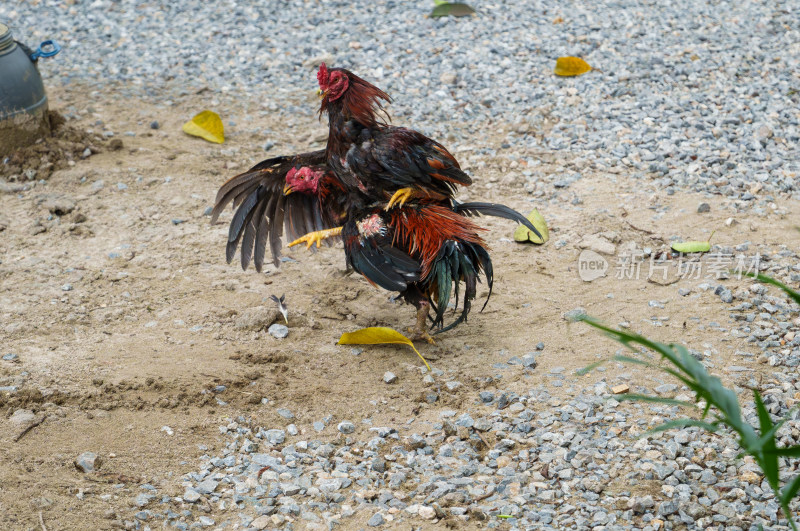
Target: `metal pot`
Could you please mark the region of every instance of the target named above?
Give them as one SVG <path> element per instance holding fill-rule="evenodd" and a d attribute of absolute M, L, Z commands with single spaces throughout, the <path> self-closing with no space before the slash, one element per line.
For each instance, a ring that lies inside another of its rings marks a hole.
<path fill-rule="evenodd" d="M 0 22 L 0 157 L 4 156 L 20 146 L 29 144 L 44 133 L 49 132 L 49 123 L 47 118 L 48 102 L 44 86 L 36 64 L 40 57 L 50 57 L 60 52 L 60 47 L 53 41 L 44 41 L 35 52 L 14 39 L 8 27 Z"/>

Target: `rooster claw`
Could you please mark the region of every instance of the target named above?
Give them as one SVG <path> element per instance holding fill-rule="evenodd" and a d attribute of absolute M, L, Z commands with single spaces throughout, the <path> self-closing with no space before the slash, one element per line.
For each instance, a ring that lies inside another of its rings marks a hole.
<path fill-rule="evenodd" d="M 288 244 L 288 247 L 292 247 L 298 245 L 305 242 L 308 250 L 316 243 L 317 248 L 321 247 L 321 242 L 324 238 L 319 235 L 319 232 L 312 232 L 301 237 Z"/>
<path fill-rule="evenodd" d="M 434 338 L 425 330 L 420 330 L 416 328 L 409 327 L 408 331 L 411 335 L 411 341 L 420 340 L 424 340 L 430 344 L 435 344 Z"/>
<path fill-rule="evenodd" d="M 414 190 L 411 188 L 403 188 L 396 191 L 387 204 L 385 208 L 386 212 L 396 206 L 402 207 L 406 202 L 414 196 Z"/>
<path fill-rule="evenodd" d="M 335 228 L 311 232 L 299 238 L 288 244 L 288 248 L 305 242 L 308 250 L 316 243 L 317 248 L 321 247 L 321 242 L 329 237 L 338 236 L 342 231 L 342 227 Z"/>

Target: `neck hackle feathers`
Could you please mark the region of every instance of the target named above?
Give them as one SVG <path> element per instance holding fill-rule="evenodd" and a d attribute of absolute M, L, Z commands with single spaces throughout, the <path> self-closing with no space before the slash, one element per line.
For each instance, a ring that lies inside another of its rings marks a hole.
<path fill-rule="evenodd" d="M 331 118 L 335 112 L 346 120 L 354 120 L 367 127 L 373 127 L 377 125 L 386 125 L 389 119 L 388 114 L 384 107 L 384 103 L 391 103 L 391 98 L 382 90 L 345 69 L 337 68 L 329 69 L 324 63 L 320 66 L 317 76 L 320 88 L 326 94 L 323 98 L 320 109 L 320 115 L 327 112 Z M 335 74 L 342 75 L 345 88 L 341 93 L 331 93 L 338 85 L 334 78 L 339 77 Z"/>

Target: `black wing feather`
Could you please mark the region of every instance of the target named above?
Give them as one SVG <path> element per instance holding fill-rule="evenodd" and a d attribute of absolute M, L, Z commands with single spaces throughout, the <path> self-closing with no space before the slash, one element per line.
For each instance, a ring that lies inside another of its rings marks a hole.
<path fill-rule="evenodd" d="M 229 204 L 233 205 L 235 212 L 230 223 L 226 253 L 227 262 L 231 262 L 241 241 L 241 267 L 246 268 L 252 259 L 255 263 L 256 269 L 261 272 L 268 239 L 274 265 L 279 267 L 282 242 L 281 237 L 286 229 L 287 236 L 294 239 L 314 230 L 321 230 L 334 227 L 334 215 L 323 210 L 329 206 L 334 209 L 332 204 L 321 205 L 318 197 L 295 193 L 287 197 L 283 195 L 286 175 L 291 168 L 303 166 L 319 167 L 326 165 L 325 152 L 321 150 L 292 156 L 283 156 L 271 158 L 258 163 L 245 173 L 235 176 L 222 185 L 217 194 L 214 207 L 211 214 L 211 224 L 216 223 L 220 214 Z"/>
<path fill-rule="evenodd" d="M 252 216 L 253 210 L 258 201 L 258 195 L 254 193 L 245 199 L 234 215 L 229 228 L 228 241 L 226 249 L 226 258 L 229 264 L 232 260 L 243 233 L 243 227 L 248 223 Z"/>
<path fill-rule="evenodd" d="M 405 291 L 410 283 L 420 280 L 421 264 L 416 260 L 406 253 L 392 245 L 391 237 L 385 234 L 379 234 L 366 238 L 361 238 L 355 221 L 351 220 L 343 227 L 343 236 L 347 261 L 355 270 L 379 286 L 390 291 Z"/>

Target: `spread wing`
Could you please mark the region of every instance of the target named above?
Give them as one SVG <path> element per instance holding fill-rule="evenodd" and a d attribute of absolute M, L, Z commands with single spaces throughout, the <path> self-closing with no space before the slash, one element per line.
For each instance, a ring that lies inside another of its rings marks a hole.
<path fill-rule="evenodd" d="M 225 256 L 230 264 L 241 241 L 241 265 L 245 270 L 253 259 L 257 272 L 262 270 L 268 240 L 275 267 L 279 267 L 282 243 L 281 238 L 284 232 L 291 241 L 311 232 L 336 227 L 334 208 L 325 208 L 329 204 L 315 195 L 293 193 L 287 196 L 283 194 L 286 175 L 292 168 L 304 166 L 326 168 L 325 150 L 289 156 L 284 156 L 268 159 L 259 163 L 246 172 L 231 178 L 218 191 L 211 217 L 211 224 L 216 223 L 219 215 L 227 205 L 232 203 L 235 210 L 229 230 Z M 329 238 L 325 244 L 333 245 Z"/>

